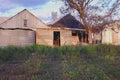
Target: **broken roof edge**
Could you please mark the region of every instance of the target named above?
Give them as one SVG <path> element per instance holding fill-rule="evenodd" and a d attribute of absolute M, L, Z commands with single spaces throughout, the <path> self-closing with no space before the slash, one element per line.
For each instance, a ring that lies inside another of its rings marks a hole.
<path fill-rule="evenodd" d="M 85 29 L 81 29 L 73 28 L 66 28 L 54 27 L 56 28 L 51 27 L 39 28 L 33 28 L 23 27 L 17 28 L 19 27 L 10 28 L 6 28 L 0 27 L 0 29 L 7 30 L 22 29 L 27 30 L 32 30 L 36 31 L 36 29 L 40 29 L 44 30 L 42 29 L 47 30 L 72 30 L 83 31 L 87 31 Z"/>
<path fill-rule="evenodd" d="M 86 29 L 82 29 L 74 28 L 66 28 L 54 27 L 56 28 L 52 27 L 47 27 L 49 28 L 35 28 L 38 29 L 44 29 L 48 30 L 46 29 L 51 30 L 73 30 L 82 31 L 86 31 Z"/>
<path fill-rule="evenodd" d="M 16 29 L 23 30 L 29 30 L 36 31 L 36 29 L 32 28 L 4 28 L 0 27 L 0 29 L 5 30 L 18 30 Z"/>

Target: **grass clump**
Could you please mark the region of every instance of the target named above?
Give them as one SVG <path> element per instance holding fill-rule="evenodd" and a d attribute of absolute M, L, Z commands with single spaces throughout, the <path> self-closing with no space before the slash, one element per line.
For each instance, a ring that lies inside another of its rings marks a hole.
<path fill-rule="evenodd" d="M 28 80 L 52 80 L 119 80 L 120 78 L 120 46 L 110 45 L 99 45 L 79 46 L 71 46 L 55 47 L 53 48 L 48 46 L 36 45 L 31 45 L 33 46 L 21 47 L 9 46 L 5 48 L 0 48 L 0 73 L 1 71 L 0 75 L 3 73 L 8 75 L 6 76 L 9 77 L 8 74 L 21 74 L 24 76 L 20 77 L 15 77 L 15 80 L 23 79 Z M 12 62 L 15 61 L 21 61 L 21 63 L 10 63 L 10 64 L 7 62 Z M 0 78 L 3 80 L 4 80 L 4 78 Z"/>

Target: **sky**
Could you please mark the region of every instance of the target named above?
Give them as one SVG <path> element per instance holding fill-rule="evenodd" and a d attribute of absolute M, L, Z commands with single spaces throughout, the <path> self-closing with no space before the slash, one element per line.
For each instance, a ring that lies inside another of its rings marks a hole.
<path fill-rule="evenodd" d="M 51 22 L 51 13 L 54 12 L 58 12 L 58 17 L 60 16 L 59 9 L 61 7 L 65 4 L 59 1 L 61 0 L 0 0 L 0 16 L 5 17 L 11 17 L 18 13 L 19 12 L 25 9 L 27 9 L 41 20 L 45 23 Z M 95 2 L 99 1 L 100 0 L 96 0 Z M 112 0 L 114 2 L 116 0 Z M 110 0 L 108 0 L 110 1 L 112 1 Z"/>
<path fill-rule="evenodd" d="M 53 0 L 0 0 L 0 16 L 5 17 L 11 17 L 24 9 L 27 9 L 32 13 L 39 18 L 44 22 L 46 23 L 50 21 L 51 19 L 51 12 L 58 12 L 58 16 L 59 14 L 60 16 L 59 9 L 63 4 L 62 2 Z"/>

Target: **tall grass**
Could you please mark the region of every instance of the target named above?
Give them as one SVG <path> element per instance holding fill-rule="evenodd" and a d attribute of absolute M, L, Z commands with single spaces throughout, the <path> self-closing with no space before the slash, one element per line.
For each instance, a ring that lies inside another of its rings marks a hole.
<path fill-rule="evenodd" d="M 32 75 L 32 79 L 39 80 L 49 80 L 47 79 L 54 80 L 78 80 L 119 80 L 120 78 L 120 71 L 119 73 L 120 67 L 120 46 L 110 45 L 98 45 L 80 46 L 73 46 L 53 47 L 38 45 L 31 45 L 33 46 L 21 47 L 9 46 L 5 48 L 0 48 L 0 62 L 1 64 L 9 61 L 24 61 L 24 63 L 20 64 L 19 71 L 18 69 L 17 73 L 29 73 L 43 71 L 47 72 L 43 75 Z M 12 68 L 8 71 L 11 72 Z M 5 68 L 4 68 L 3 73 L 5 69 Z M 8 70 L 9 68 L 9 67 L 7 68 Z M 1 67 L 0 70 L 2 70 Z"/>
<path fill-rule="evenodd" d="M 29 59 L 29 58 L 33 53 L 37 55 L 48 55 L 50 57 L 57 57 L 57 58 L 63 55 L 64 56 L 81 56 L 83 55 L 87 57 L 88 55 L 90 58 L 90 54 L 92 56 L 101 56 L 105 57 L 105 56 L 107 57 L 108 55 L 111 56 L 119 55 L 120 53 L 120 46 L 110 45 L 98 45 L 90 46 L 92 45 L 88 46 L 69 46 L 57 47 L 51 48 L 53 47 L 43 46 L 38 45 L 35 45 L 31 46 L 23 47 L 9 46 L 5 48 L 0 48 L 0 62 L 9 61 L 20 60 L 24 60 Z"/>

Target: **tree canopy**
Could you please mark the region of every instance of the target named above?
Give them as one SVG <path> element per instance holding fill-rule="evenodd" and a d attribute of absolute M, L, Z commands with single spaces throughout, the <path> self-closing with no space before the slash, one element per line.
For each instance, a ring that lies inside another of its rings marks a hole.
<path fill-rule="evenodd" d="M 86 30 L 92 29 L 95 28 L 99 30 L 102 30 L 100 29 L 104 27 L 103 26 L 108 24 L 112 22 L 120 19 L 120 15 L 119 17 L 120 11 L 120 0 L 60 0 L 64 2 L 65 6 L 64 5 L 65 9 L 64 11 L 62 7 L 60 10 L 63 14 L 65 10 L 65 12 L 72 11 L 77 11 L 78 14 L 80 18 L 80 20 L 83 24 Z"/>

